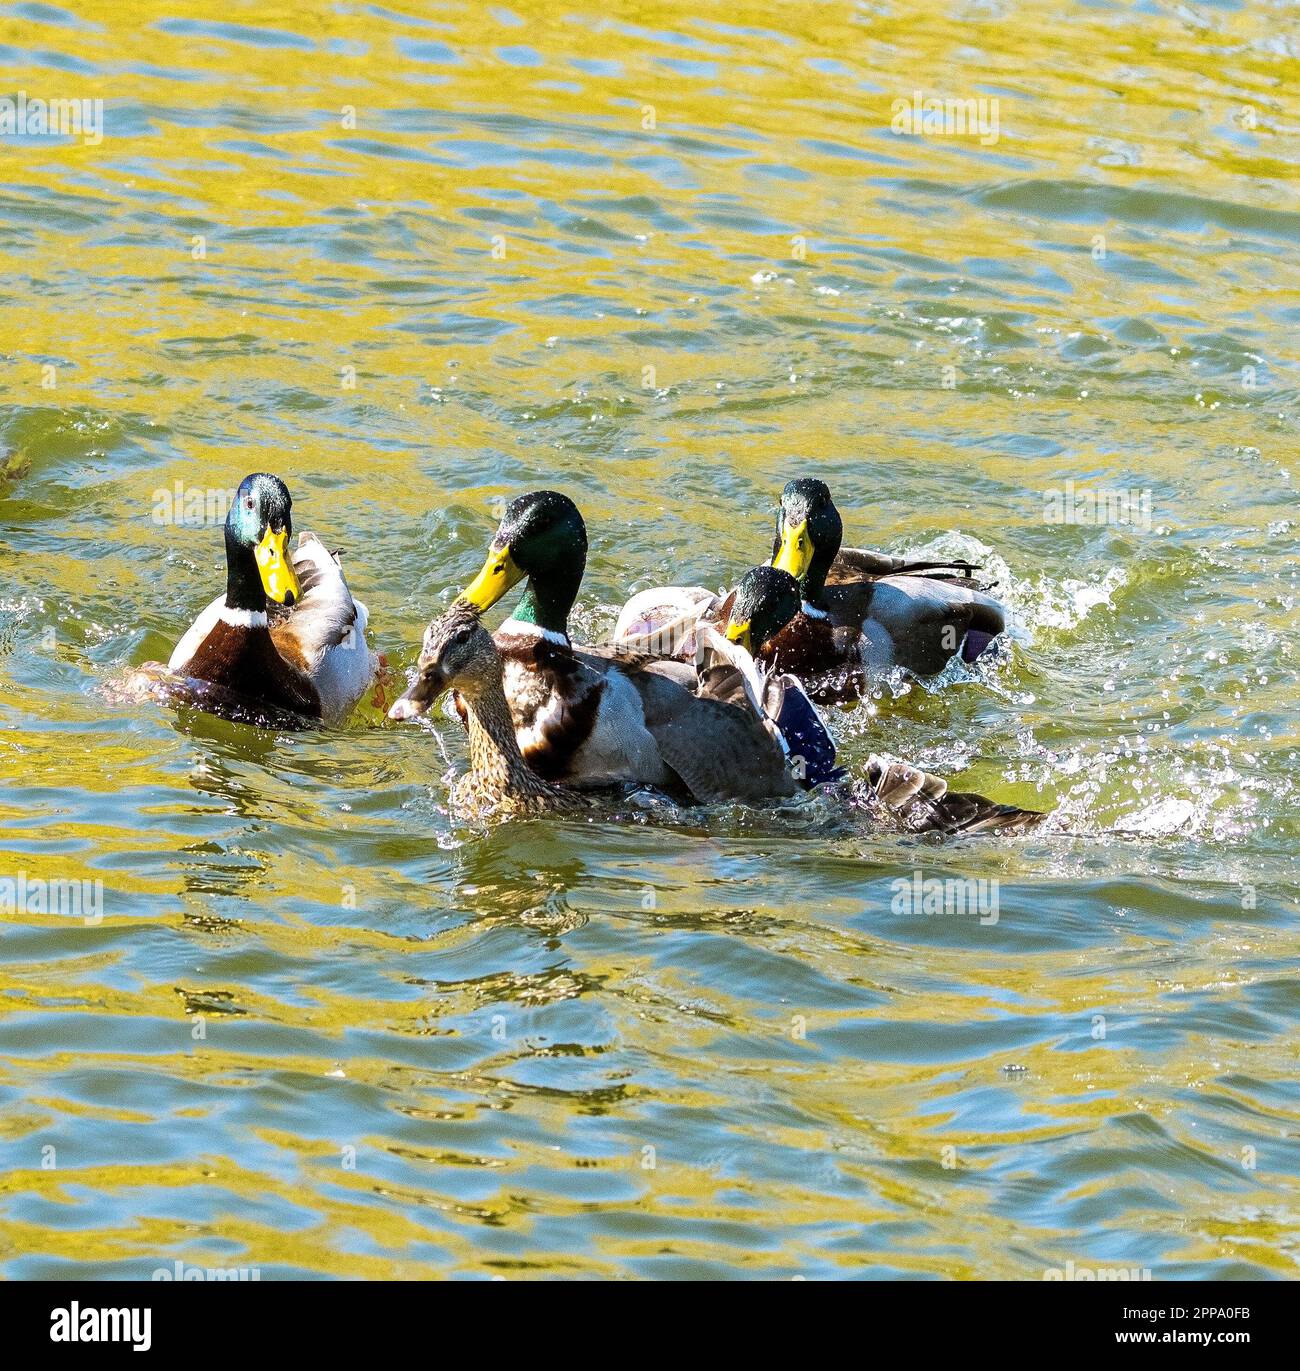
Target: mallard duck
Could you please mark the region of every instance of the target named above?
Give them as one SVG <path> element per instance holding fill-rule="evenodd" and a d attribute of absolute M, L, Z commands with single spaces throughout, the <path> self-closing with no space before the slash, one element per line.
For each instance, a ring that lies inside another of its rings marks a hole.
<path fill-rule="evenodd" d="M 703 688 L 722 698 L 735 698 L 743 688 L 755 706 L 778 727 L 796 776 L 809 786 L 841 779 L 848 773 L 835 765 L 835 745 L 822 718 L 796 678 L 786 673 L 764 673 L 749 655 L 751 649 L 760 656 L 764 644 L 781 631 L 799 610 L 799 585 L 786 571 L 766 566 L 749 570 L 726 601 L 725 637 L 734 648 L 722 649 L 712 618 L 696 613 L 710 593 L 690 587 L 681 601 L 688 609 L 679 619 L 663 620 L 648 601 L 645 605 L 644 641 L 678 648 L 683 641 L 690 641 Z M 1038 825 L 1043 814 L 996 802 L 974 793 L 949 791 L 946 780 L 901 761 L 871 753 L 866 766 L 868 806 L 878 815 L 913 832 L 968 834 L 998 830 L 1021 831 Z"/>
<path fill-rule="evenodd" d="M 478 611 L 464 599 L 457 599 L 446 613 L 427 626 L 419 662 L 422 707 L 417 711 L 395 702 L 391 717 L 411 718 L 450 690 L 457 692 L 468 733 L 470 766 L 453 788 L 453 805 L 478 815 L 521 815 L 570 808 L 580 803 L 579 796 L 539 777 L 524 761 L 516 737 L 513 719 L 505 694 L 503 660 L 491 635 L 481 623 Z"/>
<path fill-rule="evenodd" d="M 260 713 L 274 723 L 293 718 L 338 722 L 352 709 L 375 676 L 378 660 L 366 645 L 367 611 L 350 593 L 338 560 L 312 532 L 302 532 L 291 558 L 287 545 L 292 532 L 292 501 L 285 483 L 271 474 L 255 473 L 242 480 L 225 521 L 227 580 L 226 592 L 212 601 L 178 642 L 165 670 L 182 688 L 170 692 L 173 698 L 183 697 L 188 682 L 193 702 L 217 712 L 230 712 L 256 720 Z"/>
<path fill-rule="evenodd" d="M 935 674 L 957 651 L 972 662 L 1006 626 L 1002 607 L 981 589 L 971 562 L 918 561 L 867 550 L 841 548 L 842 521 L 825 484 L 817 480 L 789 481 L 783 494 L 771 564 L 798 578 L 804 598 L 799 615 L 755 654 L 772 669 L 792 673 L 809 685 L 815 699 L 831 699 L 857 692 L 862 671 L 901 666 L 921 675 Z M 698 587 L 650 588 L 629 598 L 620 613 L 613 641 L 653 641 L 662 652 L 689 660 L 694 654 L 697 622 L 724 623 L 732 605 L 731 595 Z"/>
<path fill-rule="evenodd" d="M 760 671 L 752 655 L 794 618 L 800 607 L 799 585 L 790 574 L 767 565 L 747 571 L 728 600 L 729 612 L 718 625 L 698 618 L 652 629 L 640 645 L 635 638 L 625 637 L 620 644 L 675 655 L 683 634 L 690 643 L 695 672 L 694 693 L 747 706 L 776 729 L 795 778 L 808 787 L 842 778 L 844 770 L 835 766 L 835 744 L 825 723 L 799 682 L 793 675 Z"/>
<path fill-rule="evenodd" d="M 919 675 L 935 675 L 958 652 L 966 662 L 974 661 L 1007 626 L 1002 606 L 978 587 L 970 564 L 909 562 L 877 553 L 841 548 L 842 521 L 824 481 L 806 478 L 790 481 L 783 490 L 772 564 L 793 574 L 802 584 L 803 611 L 762 649 L 765 661 L 817 684 L 816 696 L 836 695 L 856 689 L 859 667 L 875 671 L 899 665 Z M 934 574 L 956 571 L 957 577 Z"/>
<path fill-rule="evenodd" d="M 519 604 L 493 637 L 503 661 L 504 688 L 521 754 L 530 768 L 544 779 L 582 787 L 636 782 L 686 794 L 701 803 L 729 800 L 751 801 L 793 794 L 799 789 L 774 726 L 754 711 L 700 690 L 696 672 L 682 673 L 684 664 L 625 647 L 574 647 L 568 633 L 568 618 L 585 570 L 587 535 L 581 515 L 571 499 L 551 490 L 519 496 L 506 510 L 482 568 L 461 597 L 474 609 L 484 613 L 525 577 L 528 583 Z M 408 719 L 427 711 L 441 676 L 424 677 L 428 651 L 422 652 L 414 683 L 389 711 L 392 719 Z"/>

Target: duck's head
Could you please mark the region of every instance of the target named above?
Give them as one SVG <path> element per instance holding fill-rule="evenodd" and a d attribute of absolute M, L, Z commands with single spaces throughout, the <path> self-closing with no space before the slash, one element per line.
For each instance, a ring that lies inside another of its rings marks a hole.
<path fill-rule="evenodd" d="M 464 599 L 457 599 L 447 612 L 429 624 L 424 635 L 414 683 L 390 708 L 388 718 L 395 720 L 407 720 L 421 716 L 448 690 L 455 689 L 472 701 L 479 699 L 488 689 L 502 689 L 503 670 L 500 656 L 490 634 L 482 624 L 477 610 Z"/>
<path fill-rule="evenodd" d="M 829 569 L 841 546 L 843 531 L 842 521 L 825 483 L 812 477 L 789 481 L 783 491 L 771 566 L 787 571 L 801 583 L 804 599 L 814 603 L 821 593 Z"/>
<path fill-rule="evenodd" d="M 756 655 L 768 640 L 788 624 L 800 610 L 801 598 L 798 582 L 788 572 L 772 566 L 760 566 L 747 571 L 738 584 L 725 632 L 728 639 L 737 643 L 752 655 Z"/>
<path fill-rule="evenodd" d="M 301 598 L 301 589 L 287 544 L 292 532 L 291 498 L 285 483 L 273 474 L 257 473 L 247 476 L 240 484 L 225 521 L 228 580 L 226 601 L 228 608 L 255 611 L 265 610 L 267 599 L 291 606 Z"/>
<path fill-rule="evenodd" d="M 487 610 L 524 577 L 529 578 L 526 592 L 512 617 L 567 636 L 567 618 L 581 583 L 587 552 L 587 536 L 584 521 L 572 499 L 558 492 L 543 490 L 522 495 L 509 504 L 491 543 L 483 568 L 463 593 L 462 598 L 480 613 Z"/>

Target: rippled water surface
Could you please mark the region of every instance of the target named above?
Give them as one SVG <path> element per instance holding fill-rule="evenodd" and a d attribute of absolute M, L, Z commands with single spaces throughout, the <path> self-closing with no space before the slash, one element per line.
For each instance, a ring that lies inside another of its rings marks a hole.
<path fill-rule="evenodd" d="M 0 879 L 102 881 L 103 921 L 0 902 L 0 1270 L 8 1277 L 143 1277 L 178 1262 L 287 1276 L 1038 1277 L 1067 1264 L 1149 1269 L 1155 1277 L 1296 1275 L 1300 1125 L 1297 1071 L 1296 379 L 1300 32 L 1290 3 L 761 4 L 262 5 L 97 0 L 0 8 L 0 95 L 105 100 L 104 138 L 0 137 Z M 598 638 L 628 591 L 666 579 L 715 585 L 763 556 L 783 481 L 813 471 L 832 483 L 855 543 L 980 558 L 1017 616 L 1012 649 L 971 676 L 880 683 L 870 704 L 831 715 L 850 767 L 887 750 L 992 795 L 1056 812 L 1053 834 L 944 844 L 875 832 L 836 796 L 776 812 L 620 810 L 470 831 L 448 816 L 446 779 L 466 762 L 457 727 L 398 728 L 367 702 L 344 729 L 278 736 L 109 698 L 122 671 L 168 650 L 224 578 L 219 525 L 156 523 L 157 491 L 224 489 L 264 467 L 291 483 L 297 521 L 341 549 L 382 651 L 404 672 L 425 621 L 478 567 L 499 499 L 551 484 L 580 500 L 593 543 L 576 624 Z M 998 101 L 998 140 L 893 131 L 891 105 L 916 93 Z M 1066 484 L 1146 493 L 1152 526 L 1049 523 L 1044 502 Z M 912 874 L 998 882 L 998 919 L 908 910 L 892 883 Z"/>

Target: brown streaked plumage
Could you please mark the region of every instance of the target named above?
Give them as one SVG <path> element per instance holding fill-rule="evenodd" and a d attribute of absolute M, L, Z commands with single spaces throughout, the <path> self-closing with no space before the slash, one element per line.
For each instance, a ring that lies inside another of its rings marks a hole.
<path fill-rule="evenodd" d="M 877 812 L 913 832 L 934 832 L 951 836 L 976 834 L 996 831 L 1014 833 L 1027 831 L 1040 825 L 1046 817 L 1043 813 L 995 802 L 975 793 L 949 791 L 946 780 L 905 763 L 873 754 L 868 759 L 867 772 L 870 803 Z"/>
<path fill-rule="evenodd" d="M 525 763 L 516 740 L 514 722 L 505 696 L 503 660 L 491 635 L 482 625 L 475 608 L 459 600 L 444 615 L 430 623 L 423 640 L 416 685 L 394 704 L 389 715 L 396 720 L 417 717 L 448 690 L 454 690 L 457 708 L 468 729 L 470 768 L 456 783 L 452 797 L 457 806 L 480 815 L 530 814 L 579 805 L 582 799 L 541 778 Z"/>

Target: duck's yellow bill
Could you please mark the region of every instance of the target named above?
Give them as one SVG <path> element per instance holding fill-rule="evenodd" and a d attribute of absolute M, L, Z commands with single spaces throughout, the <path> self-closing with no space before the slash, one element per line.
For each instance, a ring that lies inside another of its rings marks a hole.
<path fill-rule="evenodd" d="M 737 643 L 748 652 L 752 653 L 751 632 L 751 620 L 739 622 L 733 620 L 728 623 L 725 633 L 726 638 L 730 641 Z"/>
<path fill-rule="evenodd" d="M 283 528 L 277 532 L 269 526 L 254 552 L 266 596 L 278 603 L 292 605 L 301 599 L 302 591 L 287 548 L 288 528 Z"/>
<path fill-rule="evenodd" d="M 807 520 L 797 525 L 784 524 L 782 529 L 781 544 L 771 566 L 787 572 L 798 581 L 805 576 L 811 564 L 813 553 L 812 542 L 807 530 Z"/>
<path fill-rule="evenodd" d="M 492 607 L 504 594 L 521 580 L 526 573 L 514 563 L 508 549 L 493 546 L 489 551 L 487 558 L 481 571 L 463 592 L 461 597 L 482 612 Z"/>

